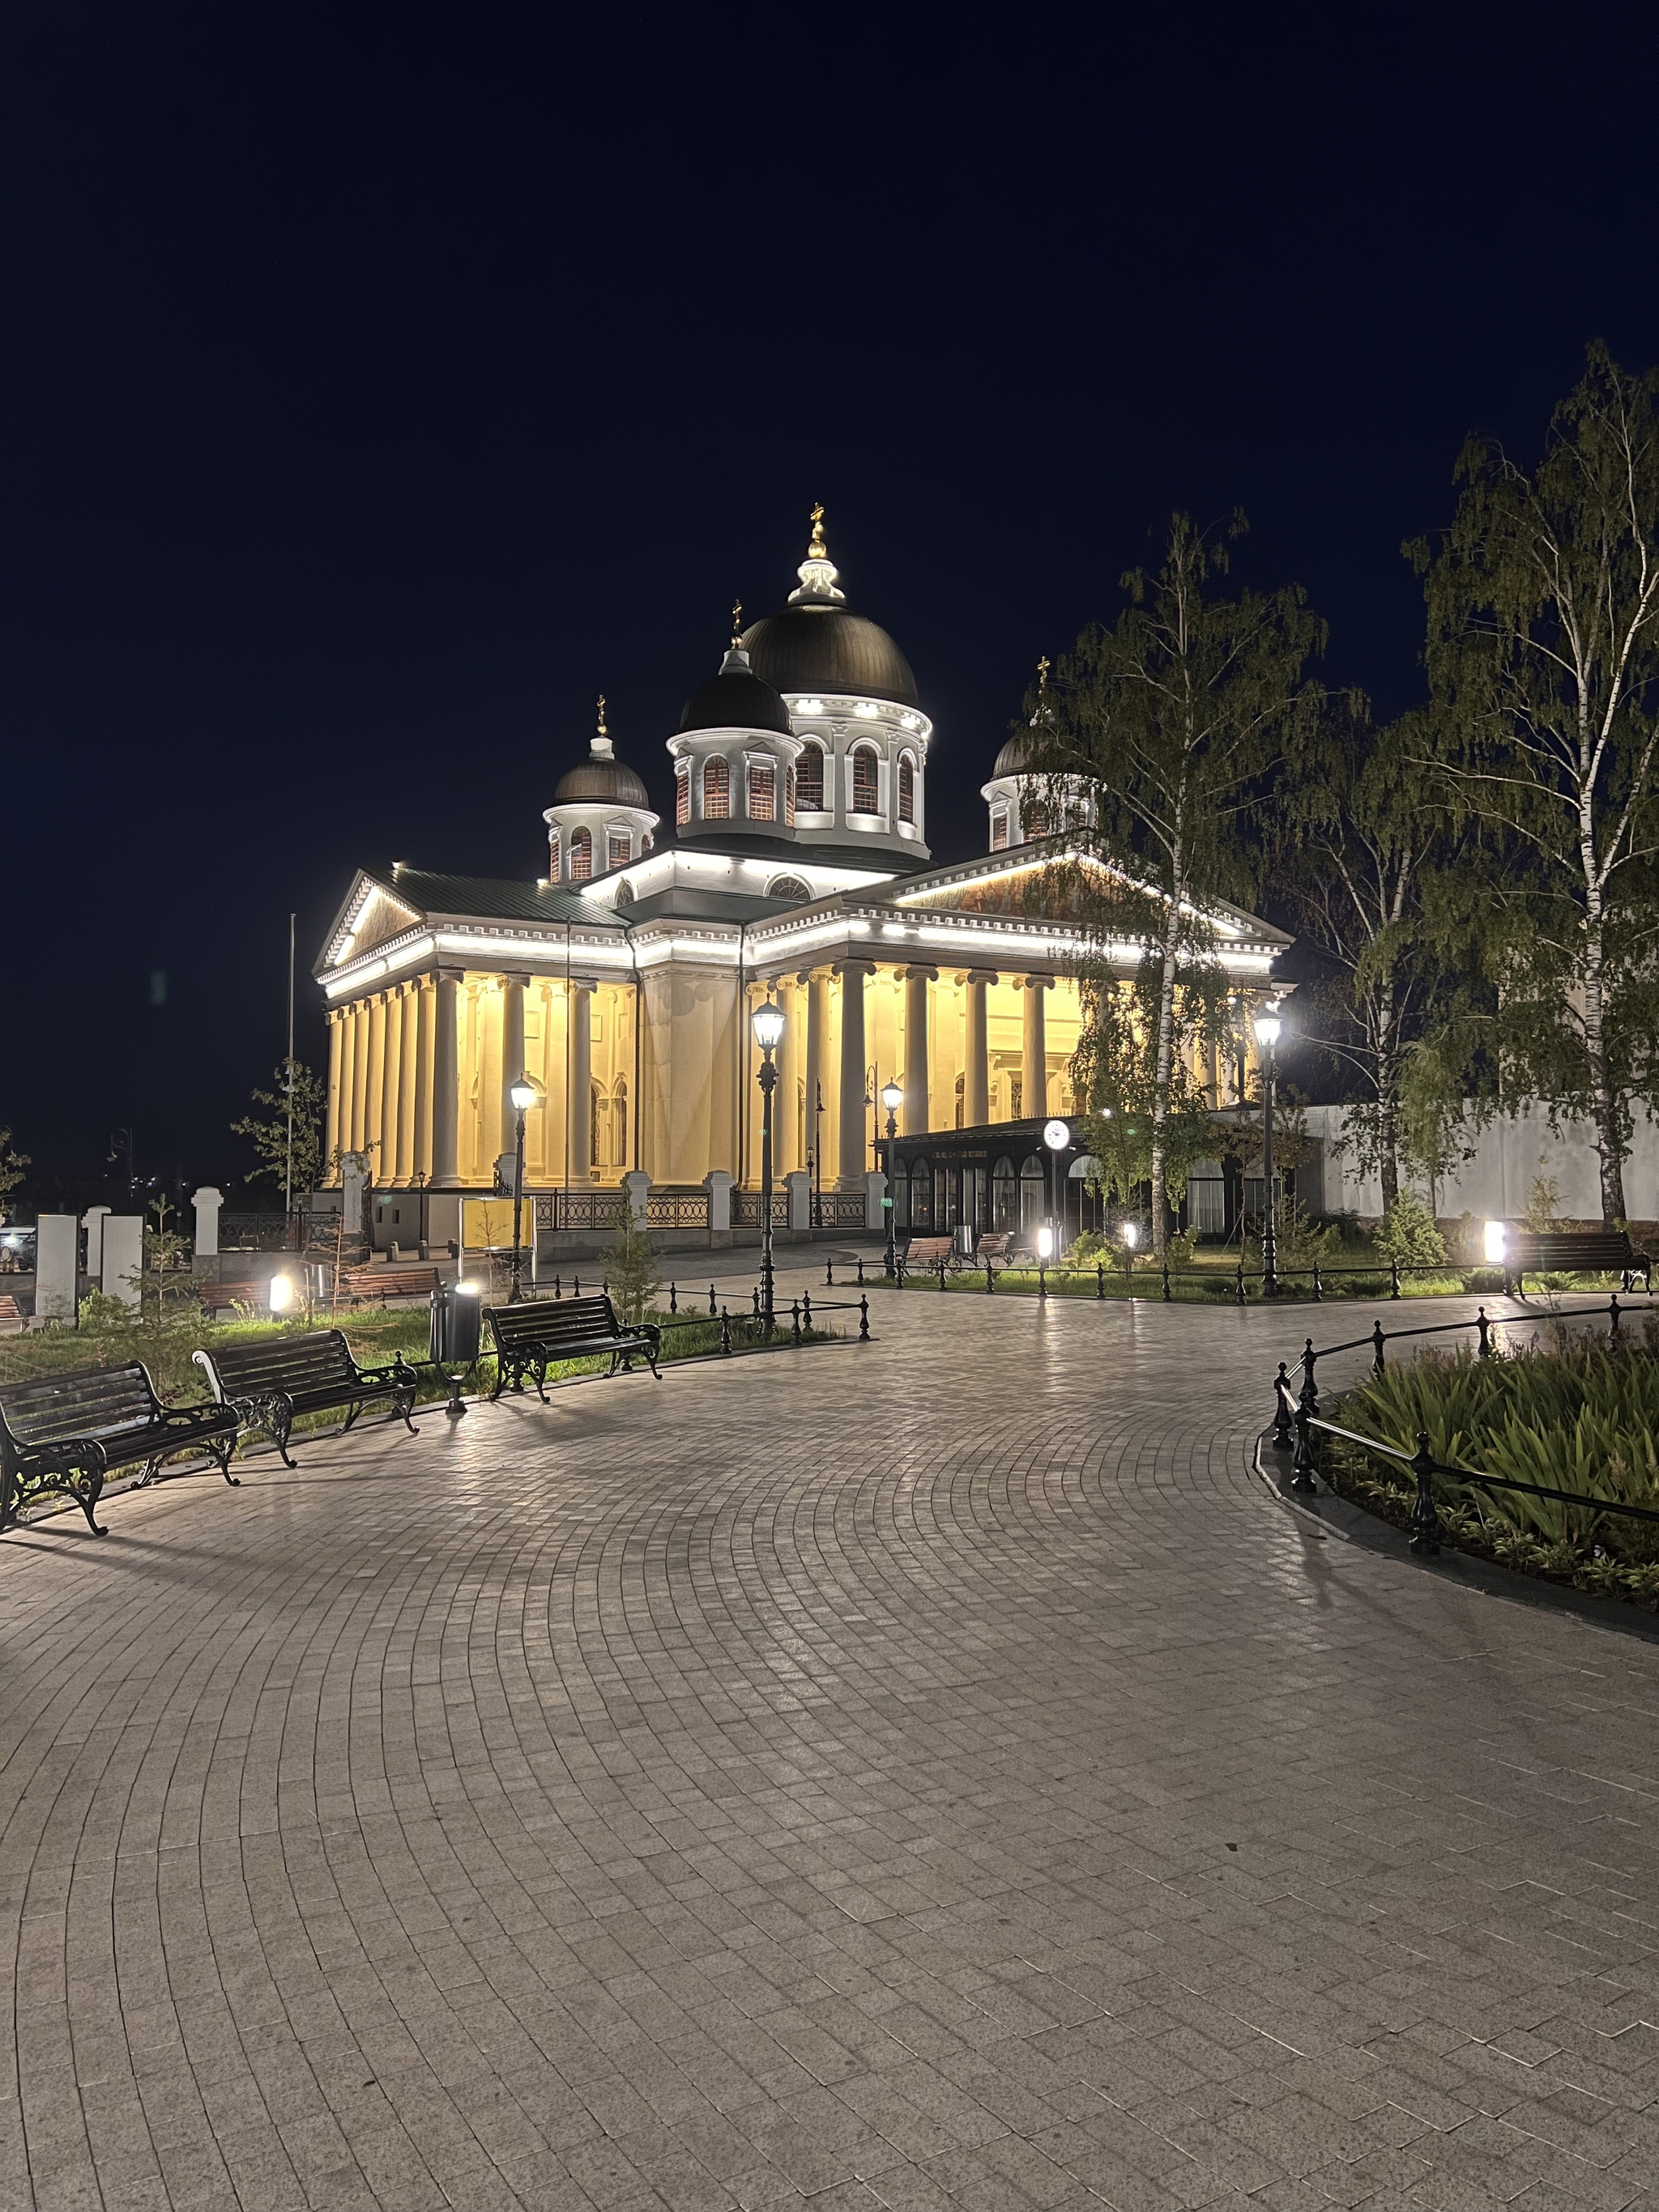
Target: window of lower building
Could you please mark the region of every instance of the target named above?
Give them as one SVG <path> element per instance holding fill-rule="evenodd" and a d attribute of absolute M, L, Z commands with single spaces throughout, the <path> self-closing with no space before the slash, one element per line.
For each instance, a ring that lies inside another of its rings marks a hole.
<path fill-rule="evenodd" d="M 791 874 L 784 874 L 772 880 L 767 887 L 767 896 L 771 898 L 793 901 L 803 904 L 810 902 L 812 896 L 810 887 L 803 879 Z"/>
<path fill-rule="evenodd" d="M 1018 1181 L 1019 1203 L 1019 1232 L 1022 1241 L 1035 1243 L 1036 1235 L 1048 1212 L 1046 1180 L 1042 1163 L 1034 1156 L 1030 1156 L 1021 1165 Z"/>
<path fill-rule="evenodd" d="M 910 1224 L 913 1229 L 925 1231 L 931 1227 L 933 1220 L 933 1178 L 930 1163 L 924 1158 L 912 1162 L 909 1176 Z"/>
<path fill-rule="evenodd" d="M 1012 1231 L 1017 1226 L 1018 1216 L 1016 1177 L 1012 1160 L 1005 1156 L 995 1162 L 991 1173 L 991 1226 L 997 1231 Z"/>

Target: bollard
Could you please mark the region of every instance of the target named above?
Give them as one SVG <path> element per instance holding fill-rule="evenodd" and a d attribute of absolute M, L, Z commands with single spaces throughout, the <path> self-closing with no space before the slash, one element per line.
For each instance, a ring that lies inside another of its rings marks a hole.
<path fill-rule="evenodd" d="M 987 1282 L 987 1295 L 994 1295 L 994 1269 L 992 1261 L 988 1257 L 986 1261 L 985 1269 Z"/>
<path fill-rule="evenodd" d="M 674 1283 L 671 1282 L 670 1290 L 670 1305 L 669 1310 L 672 1316 L 678 1314 L 677 1288 Z"/>
<path fill-rule="evenodd" d="M 1491 1342 L 1491 1326 L 1483 1306 L 1478 1309 L 1477 1327 L 1479 1333 L 1479 1356 L 1482 1358 L 1487 1358 L 1492 1356 L 1492 1349 Z"/>
<path fill-rule="evenodd" d="M 1317 1468 L 1312 1424 L 1313 1415 L 1306 1404 L 1298 1406 L 1295 1417 L 1297 1444 L 1290 1488 L 1306 1494 L 1316 1494 L 1317 1490 Z"/>
<path fill-rule="evenodd" d="M 1103 1263 L 1097 1263 L 1097 1300 L 1103 1301 L 1105 1297 Z"/>
<path fill-rule="evenodd" d="M 1240 1305 L 1246 1304 L 1246 1292 L 1242 1254 L 1237 1264 L 1236 1283 L 1236 1301 Z"/>
<path fill-rule="evenodd" d="M 826 1257 L 826 1287 L 834 1287 L 833 1269 L 833 1255 Z"/>
<path fill-rule="evenodd" d="M 860 1320 L 859 1335 L 860 1341 L 867 1342 L 870 1339 L 867 1296 L 860 1296 Z"/>
<path fill-rule="evenodd" d="M 1410 1463 L 1418 1483 L 1417 1496 L 1410 1517 L 1410 1550 L 1420 1556 L 1435 1556 L 1439 1553 L 1441 1529 L 1432 1493 L 1434 1462 L 1429 1449 L 1428 1432 L 1420 1431 L 1417 1434 L 1418 1451 Z"/>
<path fill-rule="evenodd" d="M 1039 1275 L 1038 1295 L 1040 1299 L 1046 1299 L 1048 1293 L 1046 1280 L 1046 1261 L 1040 1256 L 1038 1272 Z"/>
<path fill-rule="evenodd" d="M 560 1276 L 556 1275 L 554 1281 L 554 1292 L 556 1299 L 562 1299 L 562 1284 Z"/>
<path fill-rule="evenodd" d="M 792 1301 L 792 1341 L 796 1345 L 799 1345 L 801 1339 L 799 1301 Z"/>
<path fill-rule="evenodd" d="M 711 1282 L 709 1288 L 709 1296 L 708 1312 L 711 1318 L 717 1313 L 717 1308 L 714 1285 Z"/>
<path fill-rule="evenodd" d="M 1615 1292 L 1610 1299 L 1610 1341 L 1617 1341 L 1620 1332 L 1620 1310 L 1617 1295 Z"/>
<path fill-rule="evenodd" d="M 1316 1259 L 1312 1271 L 1312 1285 L 1313 1298 L 1316 1303 L 1322 1303 L 1322 1283 L 1318 1263 Z"/>
<path fill-rule="evenodd" d="M 810 1332 L 811 1325 L 811 1313 L 810 1291 L 803 1292 L 802 1307 L 802 1323 L 804 1330 Z"/>
<path fill-rule="evenodd" d="M 1170 1270 L 1166 1261 L 1162 1268 L 1162 1298 L 1164 1303 L 1172 1303 Z"/>
<path fill-rule="evenodd" d="M 1372 1334 L 1373 1343 L 1373 1372 L 1379 1376 L 1385 1372 L 1384 1351 L 1385 1335 L 1379 1320 L 1374 1325 Z"/>
<path fill-rule="evenodd" d="M 1299 1402 L 1306 1407 L 1311 1416 L 1318 1413 L 1318 1403 L 1315 1370 L 1317 1355 L 1309 1337 L 1305 1340 L 1302 1363 L 1304 1372 L 1303 1386 L 1299 1396 Z"/>
<path fill-rule="evenodd" d="M 465 1417 L 468 1410 L 461 1395 L 465 1370 L 442 1377 L 448 1384 L 450 1395 L 445 1411 L 448 1418 L 452 1420 Z"/>
<path fill-rule="evenodd" d="M 859 1287 L 862 1288 L 864 1285 L 863 1261 L 861 1254 L 857 1256 L 857 1283 Z"/>
<path fill-rule="evenodd" d="M 581 1294 L 580 1292 L 580 1276 L 573 1276 L 573 1295 L 574 1298 L 580 1299 Z"/>
<path fill-rule="evenodd" d="M 1391 1297 L 1396 1301 L 1401 1297 L 1401 1285 L 1400 1265 L 1396 1259 L 1391 1261 Z"/>
<path fill-rule="evenodd" d="M 1276 1410 L 1273 1423 L 1273 1448 L 1282 1449 L 1290 1449 L 1293 1439 L 1294 1415 L 1291 1409 L 1294 1402 L 1288 1381 L 1286 1363 L 1280 1362 L 1275 1384 Z"/>
<path fill-rule="evenodd" d="M 938 1264 L 939 1277 L 938 1290 L 942 1293 L 946 1290 L 946 1262 L 941 1259 Z"/>
<path fill-rule="evenodd" d="M 757 1285 L 751 1292 L 752 1318 L 757 1322 L 761 1312 L 759 1290 Z"/>
<path fill-rule="evenodd" d="M 730 1355 L 732 1350 L 729 1312 L 722 1306 L 720 1316 L 720 1351 L 722 1354 Z"/>

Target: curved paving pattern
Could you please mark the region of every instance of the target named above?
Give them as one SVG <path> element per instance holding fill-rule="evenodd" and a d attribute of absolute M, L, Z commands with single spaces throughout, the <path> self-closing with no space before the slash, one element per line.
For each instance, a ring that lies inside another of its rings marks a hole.
<path fill-rule="evenodd" d="M 240 1492 L 196 1479 L 110 1502 L 101 1543 L 64 1518 L 0 1544 L 0 1918 L 15 1986 L 0 2108 L 0 2204 L 46 2208 L 1636 2208 L 1659 2172 L 1657 1647 L 1478 1594 L 1318 1535 L 1266 1496 L 1247 1465 L 1266 1367 L 1298 1329 L 1290 1316 L 877 1298 L 875 1345 L 679 1371 L 501 1408 L 308 1448 L 299 1474 L 256 1460 Z"/>

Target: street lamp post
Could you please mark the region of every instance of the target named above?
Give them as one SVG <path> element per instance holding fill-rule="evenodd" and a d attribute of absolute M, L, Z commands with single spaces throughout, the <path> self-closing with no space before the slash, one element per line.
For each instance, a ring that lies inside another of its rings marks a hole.
<path fill-rule="evenodd" d="M 516 1113 L 514 1193 L 513 1237 L 509 1304 L 522 1302 L 523 1294 L 521 1282 L 521 1225 L 526 1110 L 534 1103 L 538 1093 L 522 1072 L 509 1088 L 508 1097 Z"/>
<path fill-rule="evenodd" d="M 896 1114 L 902 1100 L 902 1089 L 898 1084 L 890 1080 L 881 1090 L 881 1100 L 887 1111 L 885 1169 L 887 1186 L 884 1202 L 886 1234 L 884 1263 L 884 1275 L 890 1279 L 896 1273 L 896 1206 L 893 1150 L 896 1132 Z"/>
<path fill-rule="evenodd" d="M 783 1010 L 771 1000 L 754 1011 L 751 1019 L 752 1033 L 763 1057 L 757 1078 L 763 1097 L 761 1172 L 762 1255 L 761 1283 L 764 1333 L 769 1339 L 774 1324 L 773 1228 L 772 1222 L 773 1145 L 773 1098 L 779 1078 L 772 1057 L 782 1037 L 787 1022 Z"/>
<path fill-rule="evenodd" d="M 1262 1056 L 1264 1101 L 1264 1141 L 1263 1164 L 1266 1189 L 1266 1214 L 1263 1241 L 1263 1296 L 1270 1299 L 1277 1295 L 1276 1253 L 1276 1193 L 1273 1151 L 1275 1095 L 1275 1050 L 1283 1024 L 1276 1005 L 1269 1002 L 1255 1016 L 1253 1027 Z"/>

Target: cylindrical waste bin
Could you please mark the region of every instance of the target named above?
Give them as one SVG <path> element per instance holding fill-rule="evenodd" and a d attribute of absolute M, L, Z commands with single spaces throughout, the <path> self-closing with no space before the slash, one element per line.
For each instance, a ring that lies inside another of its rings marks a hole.
<path fill-rule="evenodd" d="M 441 1284 L 432 1291 L 428 1355 L 433 1364 L 472 1365 L 479 1356 L 481 1325 L 481 1297 L 471 1286 Z"/>

